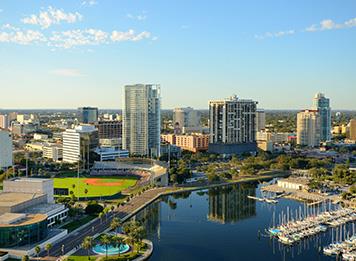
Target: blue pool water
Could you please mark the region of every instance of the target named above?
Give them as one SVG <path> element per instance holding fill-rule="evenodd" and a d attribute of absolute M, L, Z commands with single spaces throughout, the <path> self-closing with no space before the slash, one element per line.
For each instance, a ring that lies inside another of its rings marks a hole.
<path fill-rule="evenodd" d="M 110 255 L 118 255 L 119 253 L 122 254 L 127 252 L 130 250 L 130 246 L 126 244 L 121 244 L 120 247 L 116 246 L 109 245 L 108 247 L 107 254 Z M 106 254 L 106 247 L 107 246 L 98 244 L 93 247 L 93 252 L 95 252 L 97 254 L 102 255 Z"/>

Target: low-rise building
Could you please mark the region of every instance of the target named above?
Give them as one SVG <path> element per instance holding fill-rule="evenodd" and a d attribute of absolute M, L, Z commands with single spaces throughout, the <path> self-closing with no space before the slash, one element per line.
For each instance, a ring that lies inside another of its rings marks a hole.
<path fill-rule="evenodd" d="M 205 134 L 197 133 L 191 133 L 193 134 L 185 135 L 179 135 L 169 134 L 161 135 L 161 141 L 164 142 L 177 146 L 184 150 L 187 150 L 195 153 L 199 151 L 204 151 L 208 150 L 209 142 L 209 135 Z"/>
<path fill-rule="evenodd" d="M 291 178 L 282 179 L 278 180 L 277 183 L 278 187 L 285 188 L 285 189 L 302 190 L 309 190 L 309 183 L 310 183 L 309 179 L 303 178 L 297 178 L 289 177 Z"/>
<path fill-rule="evenodd" d="M 113 161 L 117 159 L 118 158 L 128 158 L 129 156 L 129 151 L 127 150 L 121 150 L 117 148 L 111 147 L 99 147 L 101 148 L 96 148 L 94 152 L 99 155 L 100 159 L 100 161 Z"/>
<path fill-rule="evenodd" d="M 61 161 L 63 158 L 63 146 L 58 144 L 45 144 L 47 145 L 43 146 L 43 157 L 49 159 L 53 160 L 55 162 Z"/>

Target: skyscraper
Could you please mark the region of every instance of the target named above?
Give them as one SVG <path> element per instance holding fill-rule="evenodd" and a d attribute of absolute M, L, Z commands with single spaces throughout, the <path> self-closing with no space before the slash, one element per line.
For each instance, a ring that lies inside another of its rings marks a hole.
<path fill-rule="evenodd" d="M 9 119 L 8 115 L 4 114 L 6 115 L 0 115 L 0 129 L 2 128 L 6 130 L 7 129 L 9 128 Z"/>
<path fill-rule="evenodd" d="M 97 123 L 98 119 L 98 108 L 92 107 L 82 107 L 78 108 L 78 114 L 79 122 L 85 124 L 92 124 Z"/>
<path fill-rule="evenodd" d="M 161 102 L 160 91 L 160 85 L 144 84 L 137 84 L 135 85 L 125 85 L 124 90 L 123 128 L 123 148 L 129 151 L 131 155 L 150 156 L 159 156 L 160 152 L 160 106 Z"/>
<path fill-rule="evenodd" d="M 356 142 L 356 119 L 351 119 L 349 125 L 349 131 L 348 138 L 351 140 Z"/>
<path fill-rule="evenodd" d="M 247 152 L 256 152 L 256 111 L 257 101 L 240 99 L 236 95 L 225 100 L 211 101 L 209 103 L 210 131 L 210 137 L 209 152 L 221 154 L 235 154 Z"/>
<path fill-rule="evenodd" d="M 194 109 L 190 107 L 185 107 L 187 108 L 175 108 L 173 112 L 173 121 L 174 129 L 176 134 L 179 134 L 187 132 L 191 132 L 201 131 L 200 122 L 201 117 L 199 111 L 195 110 Z"/>
<path fill-rule="evenodd" d="M 311 147 L 316 147 L 320 145 L 320 115 L 318 111 L 316 110 L 304 110 L 306 111 L 302 111 L 297 114 L 297 144 L 300 145 Z"/>
<path fill-rule="evenodd" d="M 324 142 L 326 141 L 330 141 L 331 139 L 331 116 L 330 99 L 325 97 L 325 95 L 321 93 L 317 93 L 313 99 L 313 105 L 312 109 L 314 110 L 318 110 L 319 111 L 320 119 L 320 141 Z"/>

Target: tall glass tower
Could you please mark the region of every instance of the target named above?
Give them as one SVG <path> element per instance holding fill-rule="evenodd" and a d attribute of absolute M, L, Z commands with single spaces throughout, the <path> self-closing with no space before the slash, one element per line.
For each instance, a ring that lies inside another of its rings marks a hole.
<path fill-rule="evenodd" d="M 126 85 L 124 88 L 124 92 L 123 125 L 123 148 L 129 150 L 131 155 L 152 157 L 160 155 L 160 104 L 161 100 L 160 93 L 160 85 L 142 84 L 137 84 L 135 85 Z"/>
<path fill-rule="evenodd" d="M 330 99 L 325 97 L 325 95 L 321 93 L 317 93 L 314 98 L 313 101 L 313 110 L 317 110 L 319 111 L 320 119 L 320 140 L 321 142 L 330 141 L 331 139 L 331 116 Z"/>

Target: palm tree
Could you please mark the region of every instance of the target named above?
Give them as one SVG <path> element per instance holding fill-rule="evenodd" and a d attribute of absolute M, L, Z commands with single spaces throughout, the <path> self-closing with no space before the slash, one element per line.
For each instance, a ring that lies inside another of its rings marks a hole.
<path fill-rule="evenodd" d="M 35 252 L 37 256 L 37 258 L 38 258 L 41 251 L 41 247 L 38 245 L 37 245 L 34 250 L 35 250 Z"/>
<path fill-rule="evenodd" d="M 88 236 L 84 238 L 82 245 L 83 248 L 87 250 L 87 254 L 89 260 L 90 258 L 90 250 L 92 246 L 93 242 L 93 238 L 89 236 Z"/>
<path fill-rule="evenodd" d="M 115 217 L 115 219 L 114 217 L 110 225 L 111 229 L 115 231 L 117 235 L 118 233 L 117 229 L 121 226 L 121 222 L 119 218 Z"/>
<path fill-rule="evenodd" d="M 85 188 L 84 192 L 86 196 L 86 200 L 87 198 L 87 196 L 88 190 L 89 189 Z"/>
<path fill-rule="evenodd" d="M 125 239 L 119 236 L 113 236 L 112 238 L 112 242 L 117 245 L 119 250 L 118 254 L 120 257 L 120 248 L 124 240 Z"/>
<path fill-rule="evenodd" d="M 28 255 L 24 255 L 22 258 L 22 261 L 29 261 L 30 260 Z"/>
<path fill-rule="evenodd" d="M 49 243 L 45 245 L 45 249 L 47 252 L 48 257 L 49 255 L 51 247 L 52 249 L 52 244 L 50 243 Z"/>
<path fill-rule="evenodd" d="M 112 237 L 110 235 L 106 234 L 104 234 L 100 239 L 101 244 L 104 245 L 105 245 L 106 258 L 107 260 L 108 252 L 108 248 L 109 246 L 112 242 Z"/>
<path fill-rule="evenodd" d="M 105 213 L 101 212 L 100 211 L 99 216 L 101 222 L 102 224 L 102 219 L 104 214 Z"/>

